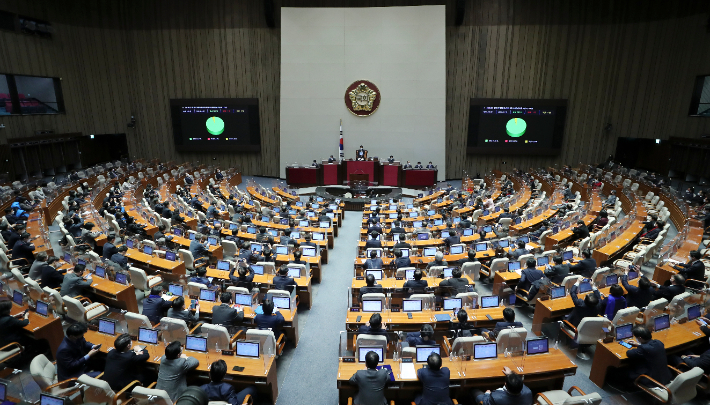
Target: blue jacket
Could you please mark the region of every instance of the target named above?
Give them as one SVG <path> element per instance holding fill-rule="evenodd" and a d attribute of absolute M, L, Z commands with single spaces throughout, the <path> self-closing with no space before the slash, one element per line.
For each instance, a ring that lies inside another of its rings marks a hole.
<path fill-rule="evenodd" d="M 417 405 L 429 405 L 452 404 L 449 394 L 450 371 L 447 367 L 443 367 L 435 371 L 428 368 L 420 368 L 417 372 L 417 376 L 422 385 L 422 394 L 414 399 Z"/>
<path fill-rule="evenodd" d="M 480 402 L 484 405 L 508 405 L 531 404 L 533 403 L 533 392 L 526 386 L 524 384 L 520 394 L 514 395 L 507 392 L 504 388 L 493 391 L 489 394 L 485 394 L 475 398 L 476 403 Z"/>
<path fill-rule="evenodd" d="M 87 341 L 82 337 L 75 341 L 70 340 L 68 337 L 65 337 L 60 345 L 56 354 L 57 375 L 58 381 L 62 381 L 82 375 L 85 371 L 87 360 L 85 356 L 92 349 L 93 345 Z"/>
<path fill-rule="evenodd" d="M 114 254 L 118 253 L 118 248 L 117 250 L 116 246 L 109 242 L 106 242 L 103 247 L 103 252 L 102 256 L 106 259 L 110 259 Z"/>
<path fill-rule="evenodd" d="M 254 319 L 254 322 L 259 329 L 272 329 L 275 337 L 277 340 L 282 331 L 281 329 L 285 321 L 284 317 L 280 312 L 275 310 L 275 313 L 271 315 L 257 314 Z"/>
<path fill-rule="evenodd" d="M 116 253 L 111 256 L 110 260 L 122 267 L 122 268 L 127 269 L 128 267 L 128 262 L 127 258 L 123 255 L 119 253 Z"/>
<path fill-rule="evenodd" d="M 171 302 L 164 300 L 161 296 L 153 295 L 149 295 L 143 302 L 143 307 L 142 314 L 148 317 L 149 320 L 154 323 L 158 323 L 163 316 L 164 311 L 167 311 L 171 306 Z"/>
<path fill-rule="evenodd" d="M 193 256 L 193 257 L 196 261 L 199 258 L 205 257 L 209 254 L 209 250 L 203 245 L 199 242 L 194 240 L 190 242 L 189 250 Z"/>
<path fill-rule="evenodd" d="M 254 400 L 257 393 L 255 387 L 250 386 L 239 392 L 235 392 L 234 388 L 231 384 L 224 382 L 211 382 L 203 385 L 200 388 L 206 393 L 210 401 L 225 401 L 232 405 L 241 405 L 243 402 L 246 395 L 251 395 Z"/>
<path fill-rule="evenodd" d="M 654 288 L 652 287 L 645 289 L 632 285 L 628 283 L 628 278 L 625 274 L 621 278 L 622 285 L 627 292 L 627 296 L 626 297 L 628 306 L 634 306 L 638 308 L 644 308 L 649 304 L 653 297 Z"/>

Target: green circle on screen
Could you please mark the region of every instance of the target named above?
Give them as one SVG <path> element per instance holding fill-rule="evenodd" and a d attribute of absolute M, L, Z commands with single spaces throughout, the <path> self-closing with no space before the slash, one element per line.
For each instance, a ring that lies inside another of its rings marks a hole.
<path fill-rule="evenodd" d="M 527 126 L 526 122 L 521 118 L 513 118 L 508 121 L 506 125 L 506 131 L 509 136 L 516 138 L 521 136 L 525 133 Z"/>
<path fill-rule="evenodd" d="M 206 127 L 208 132 L 213 135 L 221 135 L 224 131 L 224 122 L 221 118 L 212 116 L 206 122 Z"/>

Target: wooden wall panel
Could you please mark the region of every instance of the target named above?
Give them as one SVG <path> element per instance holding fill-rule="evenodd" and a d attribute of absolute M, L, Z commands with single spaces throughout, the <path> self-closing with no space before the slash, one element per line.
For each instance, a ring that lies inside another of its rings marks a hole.
<path fill-rule="evenodd" d="M 447 174 L 452 178 L 494 170 L 597 162 L 615 150 L 617 136 L 627 136 L 666 139 L 671 136 L 694 137 L 710 132 L 710 120 L 686 116 L 695 75 L 710 73 L 710 35 L 706 31 L 708 8 L 707 1 L 615 0 L 468 0 L 463 25 L 454 27 L 454 0 L 276 0 L 276 25 L 280 23 L 279 7 L 365 7 L 446 4 L 447 114 L 446 126 Z M 1 117 L 0 144 L 8 138 L 31 136 L 38 129 L 53 129 L 58 133 L 126 133 L 131 157 L 196 162 L 239 168 L 245 174 L 277 176 L 279 172 L 280 30 L 266 27 L 262 2 L 246 0 L 212 0 L 208 2 L 158 0 L 146 2 L 77 0 L 73 2 L 0 0 L 0 9 L 50 20 L 55 28 L 54 39 L 46 40 L 0 31 L 0 72 L 61 76 L 67 113 L 57 116 Z M 490 98 L 561 98 L 570 100 L 563 151 L 558 157 L 465 155 L 469 98 Z M 177 153 L 172 146 L 169 98 L 257 97 L 260 101 L 262 152 L 255 154 L 217 153 Z M 136 129 L 125 127 L 133 113 L 137 119 Z M 609 135 L 602 130 L 607 121 L 614 126 Z"/>

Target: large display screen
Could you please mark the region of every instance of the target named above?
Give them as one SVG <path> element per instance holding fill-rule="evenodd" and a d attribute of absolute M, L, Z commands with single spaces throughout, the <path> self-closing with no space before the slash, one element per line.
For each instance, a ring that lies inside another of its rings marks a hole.
<path fill-rule="evenodd" d="M 504 154 L 517 155 L 521 154 L 538 155 L 554 155 L 561 151 L 567 107 L 567 100 L 504 99 L 471 99 L 467 148 L 467 153 L 482 154 Z"/>
<path fill-rule="evenodd" d="M 174 99 L 170 101 L 174 140 L 177 151 L 246 152 L 260 152 L 260 141 L 259 108 L 258 99 L 252 98 L 243 99 Z"/>

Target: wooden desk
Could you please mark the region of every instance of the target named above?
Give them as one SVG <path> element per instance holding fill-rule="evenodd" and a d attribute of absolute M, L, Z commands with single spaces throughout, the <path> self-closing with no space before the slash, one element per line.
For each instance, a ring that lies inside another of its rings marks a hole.
<path fill-rule="evenodd" d="M 600 339 L 597 343 L 590 374 L 590 380 L 598 386 L 603 387 L 608 370 L 611 367 L 617 368 L 628 365 L 627 349 L 619 344 L 615 341 L 610 343 L 602 343 Z M 653 333 L 653 338 L 663 341 L 667 354 L 680 352 L 708 340 L 706 336 L 695 322 L 688 322 L 684 324 L 677 324 L 673 325 L 667 330 Z"/>
<path fill-rule="evenodd" d="M 297 292 L 301 304 L 305 304 L 310 309 L 312 306 L 312 277 L 301 277 L 299 278 L 293 278 L 297 285 Z M 207 268 L 207 277 L 217 278 L 223 280 L 229 280 L 229 271 L 222 270 L 218 270 L 214 268 Z M 273 281 L 274 275 L 261 275 L 255 274 L 252 282 L 261 284 L 272 285 Z"/>
<path fill-rule="evenodd" d="M 278 204 L 278 201 L 274 199 L 264 196 L 257 192 L 255 188 L 251 186 L 250 185 L 247 189 L 248 193 L 253 197 L 263 203 L 265 203 L 273 206 Z"/>
<path fill-rule="evenodd" d="M 137 302 L 134 284 L 125 285 L 99 277 L 95 275 L 92 278 L 91 288 L 97 301 L 103 302 L 112 307 L 124 309 L 131 312 L 140 313 Z"/>
<path fill-rule="evenodd" d="M 172 234 L 168 234 L 172 237 L 171 242 L 181 245 L 185 250 L 189 250 L 189 248 L 191 241 L 190 239 Z M 209 245 L 208 249 L 211 255 L 216 257 L 219 261 L 223 259 L 223 249 L 222 245 Z"/>
<path fill-rule="evenodd" d="M 272 187 L 272 190 L 279 195 L 283 200 L 284 198 L 290 201 L 295 201 L 300 199 L 300 197 L 287 193 L 286 191 L 278 187 L 273 186 L 275 187 Z"/>
<path fill-rule="evenodd" d="M 321 279 L 321 260 L 320 256 L 310 257 L 305 257 L 301 256 L 301 261 L 304 261 L 308 263 L 311 270 L 311 275 L 314 282 L 320 283 Z M 277 267 L 278 267 L 284 264 L 287 264 L 294 259 L 292 254 L 290 255 L 277 255 L 275 261 Z"/>
<path fill-rule="evenodd" d="M 555 389 L 562 389 L 565 376 L 575 374 L 577 367 L 562 351 L 550 347 L 550 353 L 533 356 L 521 357 L 504 357 L 500 354 L 497 359 L 477 361 L 449 362 L 448 358 L 444 358 L 443 365 L 451 370 L 450 378 L 453 386 L 450 392 L 451 398 L 470 398 L 470 391 L 474 388 L 485 390 L 494 387 L 502 387 L 505 382 L 505 376 L 502 372 L 503 367 L 508 367 L 525 377 L 525 385 L 536 391 L 541 391 Z M 386 389 L 386 395 L 387 399 L 406 400 L 412 400 L 416 394 L 421 393 L 421 384 L 416 378 L 403 380 L 400 376 L 400 362 L 388 359 L 383 362 L 391 367 L 397 383 L 390 383 Z M 339 393 L 339 403 L 343 405 L 348 403 L 348 397 L 353 397 L 357 391 L 357 387 L 351 385 L 347 382 L 356 371 L 365 369 L 365 365 L 361 363 L 345 363 L 339 362 L 337 382 Z M 414 363 L 415 370 L 423 367 L 425 363 Z M 522 371 L 518 371 L 520 364 L 524 365 Z"/>
<path fill-rule="evenodd" d="M 444 314 L 453 314 L 449 311 L 438 311 L 426 310 L 419 312 L 412 312 L 412 319 L 409 319 L 406 312 L 397 312 L 385 311 L 381 312 L 383 323 L 386 323 L 387 330 L 396 331 L 420 331 L 422 324 L 432 324 L 435 330 L 447 329 L 450 321 L 443 321 L 439 322 L 435 319 L 435 315 Z M 475 322 L 477 326 L 493 328 L 496 323 L 503 320 L 503 311 L 505 307 L 500 306 L 495 308 L 475 309 L 466 309 L 469 322 Z M 362 325 L 368 322 L 370 317 L 374 313 L 366 312 L 354 312 L 348 311 L 346 319 L 346 330 L 356 331 Z M 356 321 L 358 316 L 361 316 L 360 322 Z M 486 315 L 490 315 L 492 319 L 488 319 Z"/>
<path fill-rule="evenodd" d="M 606 262 L 621 252 L 635 242 L 637 237 L 643 229 L 644 225 L 641 219 L 645 219 L 646 214 L 646 210 L 640 202 L 637 202 L 635 207 L 637 219 L 620 235 L 603 247 L 599 249 L 595 249 L 592 256 L 595 259 L 598 266 L 602 266 Z"/>
<path fill-rule="evenodd" d="M 689 260 L 689 255 L 690 251 L 698 249 L 702 241 L 703 233 L 703 227 L 691 227 L 689 231 L 686 239 L 671 258 L 672 259 L 686 264 Z M 656 266 L 654 271 L 653 280 L 662 285 L 674 275 L 679 272 L 670 265 L 673 263 L 667 263 L 660 266 Z"/>
<path fill-rule="evenodd" d="M 38 340 L 45 339 L 47 340 L 51 349 L 52 356 L 55 355 L 64 337 L 61 318 L 50 315 L 46 317 L 37 314 L 33 311 L 29 311 L 29 324 L 24 327 L 25 333 Z M 13 303 L 11 311 L 11 315 L 16 315 L 28 308 L 28 305 L 19 306 Z"/>
<path fill-rule="evenodd" d="M 129 248 L 125 255 L 130 261 L 136 262 L 141 264 L 145 267 L 152 270 L 175 275 L 182 275 L 186 274 L 185 263 L 181 261 L 171 261 L 154 256 L 148 255 L 135 249 L 131 249 Z"/>

